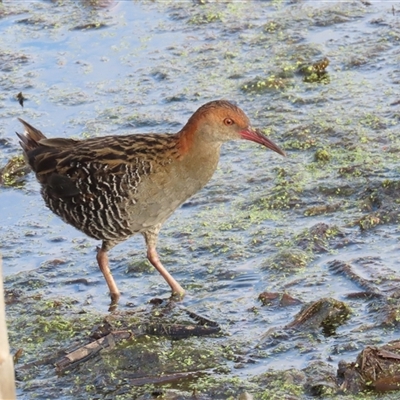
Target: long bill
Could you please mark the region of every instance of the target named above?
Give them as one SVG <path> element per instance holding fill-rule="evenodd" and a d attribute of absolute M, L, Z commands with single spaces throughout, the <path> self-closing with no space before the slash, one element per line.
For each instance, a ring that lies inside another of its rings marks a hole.
<path fill-rule="evenodd" d="M 249 128 L 246 129 L 241 131 L 240 134 L 243 139 L 251 141 L 258 143 L 283 156 L 286 156 L 286 153 L 278 146 L 272 141 L 259 131 L 253 129 L 249 127 Z"/>

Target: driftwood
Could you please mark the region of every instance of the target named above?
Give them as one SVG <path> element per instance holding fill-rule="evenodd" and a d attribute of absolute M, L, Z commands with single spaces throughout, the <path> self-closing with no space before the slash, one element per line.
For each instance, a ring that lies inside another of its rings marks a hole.
<path fill-rule="evenodd" d="M 5 309 L 4 296 L 1 259 L 1 254 L 0 257 L 0 378 L 0 399 L 14 400 L 16 398 L 15 389 L 15 381 L 13 359 L 12 355 L 10 353 L 8 338 L 5 315 Z"/>
<path fill-rule="evenodd" d="M 182 309 L 187 313 L 188 316 L 199 323 L 199 325 L 205 326 L 214 327 L 218 328 L 218 332 L 220 330 L 218 323 L 214 321 L 208 319 L 200 315 L 186 309 Z"/>
<path fill-rule="evenodd" d="M 57 371 L 61 372 L 62 371 L 80 362 L 82 362 L 88 359 L 96 354 L 101 350 L 108 347 L 114 347 L 117 342 L 128 339 L 132 336 L 132 333 L 127 331 L 116 331 L 110 333 L 106 336 L 81 347 L 74 351 L 68 354 L 55 364 Z"/>
<path fill-rule="evenodd" d="M 102 328 L 102 337 L 98 338 L 97 333 L 92 336 L 97 339 L 82 346 L 66 355 L 60 360 L 55 363 L 56 368 L 58 372 L 62 372 L 78 364 L 87 360 L 91 357 L 95 355 L 101 350 L 110 347 L 114 347 L 116 343 L 134 337 L 138 337 L 146 335 L 165 336 L 175 340 L 196 336 L 203 336 L 217 333 L 221 330 L 217 324 L 203 318 L 196 314 L 192 313 L 191 317 L 195 319 L 201 324 L 207 326 L 198 325 L 162 324 L 143 324 L 140 328 L 134 327 L 130 327 L 126 330 L 113 331 L 111 325 L 107 323 Z M 165 379 L 165 377 L 161 377 L 158 379 Z M 150 378 L 142 378 L 145 380 Z"/>
<path fill-rule="evenodd" d="M 173 325 L 159 324 L 150 324 L 145 327 L 145 334 L 159 336 L 166 336 L 172 339 L 182 339 L 194 336 L 204 336 L 220 332 L 220 328 L 217 326 L 209 326 L 187 325 L 171 324 Z"/>

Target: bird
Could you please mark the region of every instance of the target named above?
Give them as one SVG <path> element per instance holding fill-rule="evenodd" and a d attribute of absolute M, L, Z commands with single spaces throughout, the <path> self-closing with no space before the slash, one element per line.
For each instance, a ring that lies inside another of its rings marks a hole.
<path fill-rule="evenodd" d="M 48 138 L 40 131 L 18 117 L 24 128 L 24 134 L 17 133 L 25 158 L 41 186 L 41 194 L 47 207 L 64 221 L 90 237 L 103 242 L 97 249 L 97 263 L 106 281 L 111 299 L 111 305 L 117 304 L 121 294 L 111 272 L 107 253 L 116 245 L 139 233 L 144 237 L 149 262 L 156 268 L 171 288 L 172 296 L 182 298 L 186 292 L 161 263 L 156 248 L 159 231 L 164 223 L 176 209 L 208 183 L 216 169 L 220 158 L 220 150 L 223 143 L 234 140 L 248 140 L 259 144 L 285 157 L 285 152 L 259 130 L 252 127 L 249 119 L 241 108 L 227 100 L 215 100 L 206 103 L 197 109 L 178 133 L 156 133 L 101 136 L 79 140 L 67 138 Z"/>

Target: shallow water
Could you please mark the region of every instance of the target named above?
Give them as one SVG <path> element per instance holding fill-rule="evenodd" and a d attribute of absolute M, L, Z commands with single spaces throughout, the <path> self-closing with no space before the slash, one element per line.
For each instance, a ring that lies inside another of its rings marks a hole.
<path fill-rule="evenodd" d="M 0 165 L 21 152 L 14 131 L 22 131 L 16 117 L 21 117 L 51 137 L 83 137 L 144 132 L 176 132 L 202 103 L 221 97 L 236 101 L 250 116 L 254 126 L 267 129 L 267 133 L 288 152 L 286 159 L 249 143 L 229 143 L 223 149 L 220 166 L 210 183 L 174 214 L 160 233 L 159 254 L 167 268 L 188 291 L 183 305 L 222 324 L 230 343 L 253 354 L 256 361 L 236 370 L 229 359 L 224 360 L 229 369 L 225 376 L 238 376 L 244 380 L 270 369 L 304 368 L 313 359 L 328 361 L 335 366 L 341 358 L 351 361 L 364 345 L 384 343 L 397 337 L 396 326 L 389 329 L 358 330 L 363 324 L 373 325 L 377 320 L 365 301 L 347 299 L 347 294 L 361 290 L 353 281 L 329 271 L 328 262 L 336 259 L 351 263 L 359 274 L 389 293 L 394 291 L 399 274 L 399 223 L 383 223 L 365 232 L 353 223 L 370 212 L 363 205 L 371 187 L 380 189 L 385 180 L 396 181 L 399 170 L 399 112 L 400 2 L 341 2 L 285 1 L 213 2 L 202 5 L 195 2 L 102 2 L 107 6 L 95 7 L 93 2 L 46 1 L 26 2 L 4 1 L 0 7 L 0 118 Z M 35 178 L 30 173 L 23 188 L 0 187 L 0 240 L 6 289 L 18 287 L 30 294 L 41 293 L 45 299 L 66 298 L 77 301 L 77 307 L 106 315 L 109 302 L 106 285 L 95 262 L 95 242 L 62 222 L 44 207 Z M 320 336 L 307 353 L 293 347 L 252 350 L 269 328 L 287 326 L 302 306 L 262 307 L 257 295 L 265 291 L 289 294 L 305 303 L 329 296 L 346 302 L 353 310 L 353 316 L 331 337 Z M 146 264 L 143 238 L 135 237 L 110 251 L 111 268 L 122 294 L 120 311 L 142 306 L 155 297 L 167 297 L 170 291 L 160 276 Z M 338 227 L 346 240 L 339 246 L 329 241 L 326 252 L 305 251 L 308 261 L 291 269 L 273 268 L 274 258 L 281 250 L 298 251 L 298 236 L 320 222 Z M 329 57 L 328 82 L 306 82 L 297 70 L 300 63 L 310 64 L 324 57 Z M 335 211 L 307 217 L 309 207 L 337 203 L 341 204 Z M 44 394 L 39 385 L 32 391 L 26 383 L 19 383 L 21 399 Z M 251 83 L 282 77 L 277 89 L 260 86 L 251 91 Z M 17 349 L 25 333 L 15 333 L 11 319 L 12 348 Z M 327 149 L 329 162 L 314 162 L 317 149 Z M 220 346 L 224 339 L 207 338 L 204 346 Z M 14 97 L 21 91 L 26 98 L 23 109 Z M 335 352 L 349 342 L 357 344 L 353 348 Z M 33 352 L 27 352 L 25 362 L 39 357 Z M 352 173 L 342 173 L 339 169 L 352 167 Z"/>

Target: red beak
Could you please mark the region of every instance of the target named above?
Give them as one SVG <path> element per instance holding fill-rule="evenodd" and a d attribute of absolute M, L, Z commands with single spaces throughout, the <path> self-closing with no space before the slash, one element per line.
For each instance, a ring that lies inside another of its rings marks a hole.
<path fill-rule="evenodd" d="M 252 141 L 260 144 L 282 155 L 282 156 L 286 156 L 285 152 L 278 146 L 259 131 L 257 130 L 253 130 L 251 127 L 240 132 L 240 134 L 243 139 Z"/>

